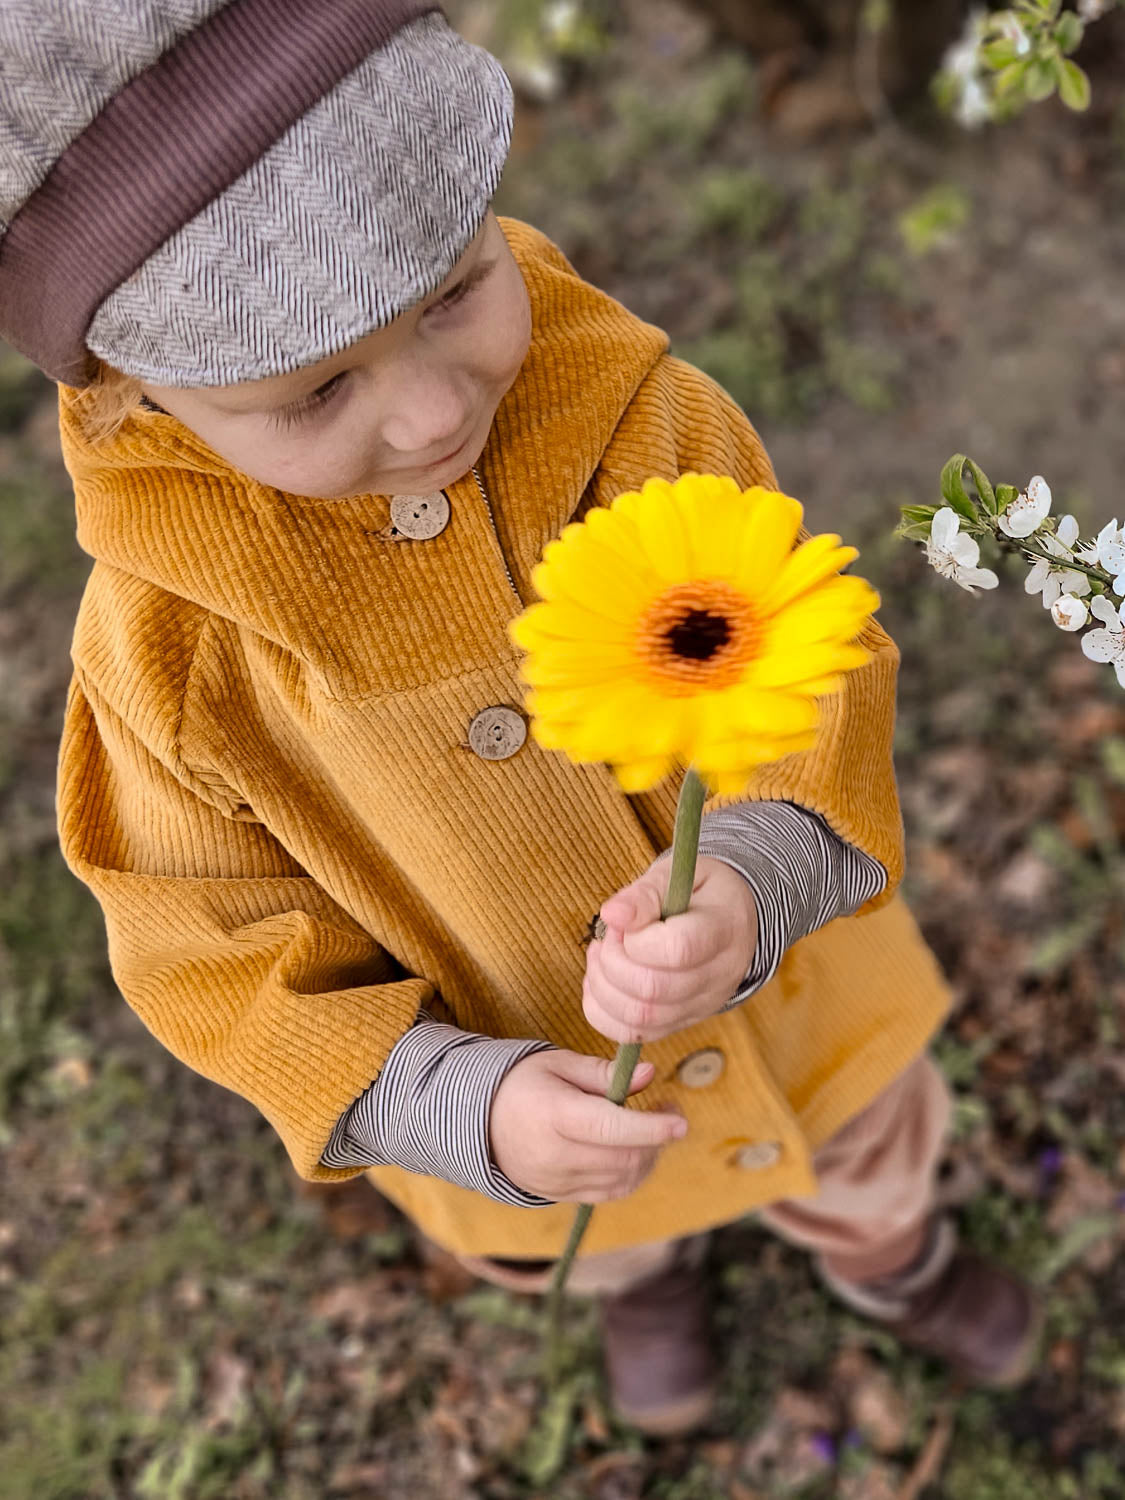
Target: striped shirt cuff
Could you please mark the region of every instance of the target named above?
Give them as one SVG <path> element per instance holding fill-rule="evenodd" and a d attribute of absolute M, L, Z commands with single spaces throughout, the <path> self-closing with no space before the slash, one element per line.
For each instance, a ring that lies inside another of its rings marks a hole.
<path fill-rule="evenodd" d="M 788 946 L 840 916 L 852 914 L 886 887 L 887 874 L 882 864 L 837 836 L 817 813 L 781 801 L 735 804 L 704 816 L 698 853 L 721 860 L 739 872 L 751 886 L 757 903 L 759 928 L 757 947 L 750 970 L 725 1009 L 733 1008 L 761 988 L 773 977 Z"/>
<path fill-rule="evenodd" d="M 552 1046 L 543 1040 L 492 1039 L 463 1031 L 423 1015 L 393 1048 L 378 1079 L 353 1103 L 339 1121 L 320 1161 L 329 1168 L 388 1165 L 439 1178 L 481 1193 L 498 1202 L 521 1207 L 541 1206 L 550 1201 L 522 1191 L 497 1169 L 489 1153 L 489 1117 L 493 1096 L 507 1072 L 523 1058 Z"/>

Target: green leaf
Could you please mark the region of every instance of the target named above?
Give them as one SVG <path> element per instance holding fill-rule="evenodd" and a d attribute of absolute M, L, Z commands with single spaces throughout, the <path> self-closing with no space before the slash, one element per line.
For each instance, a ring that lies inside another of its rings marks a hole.
<path fill-rule="evenodd" d="M 537 1486 L 545 1485 L 561 1471 L 567 1460 L 577 1401 L 583 1382 L 581 1377 L 573 1377 L 552 1389 L 541 1406 L 537 1423 L 529 1435 L 525 1445 L 522 1463 L 524 1474 Z"/>
<path fill-rule="evenodd" d="M 1072 1263 L 1094 1246 L 1117 1232 L 1120 1221 L 1119 1215 L 1110 1213 L 1099 1213 L 1084 1216 L 1074 1222 L 1056 1242 L 1037 1268 L 1034 1279 L 1039 1286 L 1046 1287 L 1053 1281 Z"/>
<path fill-rule="evenodd" d="M 1005 484 L 996 485 L 995 495 L 996 494 L 997 513 L 1004 511 L 1017 497 L 1020 492 L 1017 486 Z"/>
<path fill-rule="evenodd" d="M 932 505 L 906 505 L 901 508 L 902 518 L 894 532 L 895 536 L 904 539 L 926 542 L 930 537 L 933 517 L 939 507 Z"/>
<path fill-rule="evenodd" d="M 980 48 L 979 53 L 980 60 L 993 71 L 997 71 L 1015 62 L 1019 55 L 1013 42 L 1002 38 L 985 44 Z"/>
<path fill-rule="evenodd" d="M 1060 82 L 1055 65 L 1062 61 L 1057 56 L 1053 58 L 1033 58 L 1027 65 L 1023 82 L 1025 94 L 1031 102 L 1042 102 L 1051 96 Z"/>
<path fill-rule="evenodd" d="M 1100 748 L 1102 761 L 1107 773 L 1113 781 L 1120 785 L 1125 785 L 1125 737 L 1111 736 L 1101 742 Z"/>
<path fill-rule="evenodd" d="M 1031 65 L 1030 60 L 1025 59 L 1012 64 L 1000 71 L 995 80 L 994 91 L 997 98 L 1013 97 L 1024 90 L 1025 77 Z"/>
<path fill-rule="evenodd" d="M 862 27 L 867 34 L 876 36 L 882 34 L 890 24 L 892 17 L 892 9 L 891 0 L 865 0 L 861 18 Z"/>
<path fill-rule="evenodd" d="M 1076 50 L 1082 41 L 1084 33 L 1084 23 L 1074 11 L 1066 11 L 1059 19 L 1054 31 L 1054 39 L 1062 52 L 1068 55 Z"/>
<path fill-rule="evenodd" d="M 1089 79 L 1082 69 L 1074 62 L 1066 59 L 1058 58 L 1055 69 L 1060 96 L 1064 104 L 1073 111 L 1081 112 L 1087 110 L 1091 101 L 1091 87 Z"/>
<path fill-rule="evenodd" d="M 1031 973 L 1044 974 L 1058 970 L 1090 944 L 1098 933 L 1103 922 L 1103 912 L 1095 910 L 1068 924 L 1057 928 L 1050 932 L 1036 945 L 1029 958 L 1028 967 Z"/>
<path fill-rule="evenodd" d="M 967 456 L 958 454 L 949 460 L 942 471 L 940 485 L 941 493 L 949 505 L 963 517 L 974 521 L 978 520 L 978 513 L 964 486 L 962 478 L 963 469 L 968 462 Z"/>
<path fill-rule="evenodd" d="M 973 478 L 978 494 L 986 510 L 991 514 L 997 514 L 997 503 L 996 496 L 990 481 L 981 468 L 972 459 L 966 459 L 965 464 Z"/>

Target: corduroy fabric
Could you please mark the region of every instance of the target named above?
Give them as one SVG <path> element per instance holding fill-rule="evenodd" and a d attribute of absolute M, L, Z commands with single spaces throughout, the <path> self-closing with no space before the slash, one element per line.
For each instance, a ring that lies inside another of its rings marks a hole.
<path fill-rule="evenodd" d="M 79 387 L 89 380 L 89 350 L 129 375 L 173 386 L 207 386 L 281 375 L 337 352 L 400 314 L 441 283 L 478 228 L 503 170 L 511 124 L 511 90 L 497 61 L 452 33 L 429 0 L 238 0 L 213 4 L 194 29 L 178 30 L 194 12 L 127 0 L 99 48 L 83 53 L 91 6 L 78 0 L 50 0 L 44 35 L 0 11 L 0 66 L 22 75 L 21 93 L 0 103 L 0 196 L 11 222 L 0 236 L 0 333 L 57 379 Z M 54 123 L 47 101 L 59 100 L 62 125 Z"/>
<path fill-rule="evenodd" d="M 97 559 L 75 634 L 75 675 L 62 754 L 59 805 L 65 854 L 105 908 L 114 967 L 123 992 L 157 1036 L 190 1065 L 252 1099 L 275 1125 L 303 1175 L 340 1177 L 317 1163 L 340 1115 L 370 1082 L 421 1008 L 483 1035 L 541 1038 L 603 1056 L 613 1047 L 586 1025 L 579 1002 L 587 922 L 604 897 L 637 876 L 670 840 L 676 785 L 630 799 L 603 767 L 574 765 L 529 743 L 512 759 L 487 764 L 467 748 L 467 724 L 486 705 L 520 702 L 519 657 L 506 632 L 515 607 L 500 549 L 524 597 L 543 546 L 574 515 L 644 481 L 692 469 L 733 474 L 741 484 L 774 483 L 768 461 L 747 419 L 707 378 L 667 355 L 664 337 L 582 282 L 535 230 L 504 223 L 532 296 L 533 343 L 522 373 L 501 406 L 480 464 L 496 515 L 499 547 L 471 475 L 450 488 L 451 522 L 437 539 L 386 543 L 387 497 L 318 503 L 259 487 L 232 471 L 169 416 L 140 412 L 108 447 L 90 448 L 64 392 L 63 445 L 77 491 L 80 540 Z M 631 1199 L 598 1208 L 586 1248 L 591 1252 L 686 1234 L 815 1187 L 810 1154 L 921 1053 L 948 1004 L 934 961 L 893 889 L 902 871 L 902 832 L 891 760 L 896 650 L 872 625 L 873 658 L 826 707 L 818 747 L 760 774 L 750 794 L 805 804 L 890 872 L 887 895 L 798 943 L 754 1001 L 646 1049 L 658 1075 L 638 1107 L 675 1099 L 692 1128 Z M 516 1256 L 557 1254 L 570 1222 L 568 1207 L 512 1208 L 433 1179 L 386 1167 L 371 1175 L 437 1241 L 463 1253 Z M 703 1046 L 722 1049 L 727 1069 L 711 1088 L 690 1090 L 676 1081 L 678 1062 Z M 777 1162 L 754 1172 L 734 1164 L 742 1145 L 777 1142 Z"/>

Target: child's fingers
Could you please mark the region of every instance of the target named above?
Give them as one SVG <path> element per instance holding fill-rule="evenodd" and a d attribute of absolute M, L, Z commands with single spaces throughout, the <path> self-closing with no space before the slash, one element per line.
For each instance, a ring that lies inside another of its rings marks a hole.
<path fill-rule="evenodd" d="M 659 1148 L 682 1138 L 687 1134 L 687 1122 L 682 1116 L 671 1112 L 651 1113 L 621 1108 L 604 1099 L 576 1092 L 564 1111 L 560 1112 L 556 1128 L 564 1138 L 578 1144 L 613 1149 Z"/>
<path fill-rule="evenodd" d="M 721 967 L 718 954 L 711 954 L 697 961 L 681 965 L 649 963 L 635 960 L 619 942 L 608 940 L 589 949 L 586 972 L 596 990 L 604 984 L 624 994 L 658 1007 L 687 1003 L 708 985 L 713 976 Z"/>
<path fill-rule="evenodd" d="M 658 869 L 651 869 L 636 881 L 611 897 L 601 906 L 600 915 L 608 928 L 620 934 L 634 931 L 660 921 L 663 899 L 667 889 L 669 869 L 661 865 Z"/>
<path fill-rule="evenodd" d="M 610 1086 L 614 1071 L 614 1060 L 595 1057 L 568 1051 L 560 1051 L 551 1055 L 556 1074 L 586 1094 L 603 1098 Z M 642 1059 L 635 1067 L 628 1091 L 630 1096 L 640 1092 L 652 1081 L 655 1071 L 653 1063 Z"/>
<path fill-rule="evenodd" d="M 594 1030 L 619 1045 L 657 1041 L 683 1028 L 685 1021 L 674 1007 L 663 1009 L 630 999 L 620 1003 L 621 1014 L 603 1005 L 587 978 L 583 988 L 583 1010 L 586 1020 Z"/>
<path fill-rule="evenodd" d="M 698 969 L 712 960 L 731 939 L 731 921 L 707 908 L 699 908 L 638 929 L 626 931 L 619 940 L 619 948 L 630 960 L 653 968 L 673 970 Z"/>

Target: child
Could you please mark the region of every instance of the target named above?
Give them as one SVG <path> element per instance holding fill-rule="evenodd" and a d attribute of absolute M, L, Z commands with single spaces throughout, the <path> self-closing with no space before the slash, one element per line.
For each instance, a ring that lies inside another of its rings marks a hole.
<path fill-rule="evenodd" d="M 949 1108 L 925 1049 L 948 1004 L 935 964 L 897 897 L 903 850 L 891 759 L 895 649 L 873 624 L 870 663 L 826 704 L 817 747 L 759 773 L 745 801 L 708 813 L 692 911 L 661 925 L 659 907 L 677 786 L 626 797 L 604 767 L 577 767 L 529 741 L 509 623 L 532 594 L 530 570 L 565 523 L 653 476 L 707 471 L 773 487 L 770 465 L 749 422 L 706 377 L 668 356 L 665 337 L 583 282 L 542 235 L 489 212 L 507 149 L 511 95 L 496 61 L 457 38 L 425 0 L 118 0 L 111 24 L 94 0 L 10 0 L 0 15 L 4 91 L 0 331 L 61 383 L 62 438 L 93 571 L 78 620 L 60 776 L 60 826 L 67 859 L 103 905 L 119 987 L 153 1032 L 186 1063 L 256 1103 L 308 1179 L 369 1175 L 426 1233 L 494 1282 L 543 1287 L 578 1200 L 599 1203 L 573 1284 L 602 1295 L 610 1381 L 620 1412 L 651 1432 L 683 1431 L 707 1417 L 715 1386 L 702 1297 L 705 1232 L 750 1211 L 811 1252 L 841 1297 L 974 1380 L 1001 1384 L 1023 1373 L 1034 1341 L 1034 1301 L 1019 1281 L 963 1252 L 935 1206 L 934 1177 Z M 603 1100 L 613 1042 L 648 1043 L 625 1111 Z M 607 932 L 588 940 L 599 907 Z"/>

